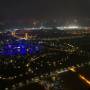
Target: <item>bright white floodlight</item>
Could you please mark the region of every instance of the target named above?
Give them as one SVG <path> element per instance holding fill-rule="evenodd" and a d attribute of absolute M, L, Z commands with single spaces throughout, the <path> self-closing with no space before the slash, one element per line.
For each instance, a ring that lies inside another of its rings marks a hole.
<path fill-rule="evenodd" d="M 66 28 L 71 29 L 78 29 L 80 27 L 76 26 L 75 26 L 71 25 L 73 26 L 69 26 Z"/>

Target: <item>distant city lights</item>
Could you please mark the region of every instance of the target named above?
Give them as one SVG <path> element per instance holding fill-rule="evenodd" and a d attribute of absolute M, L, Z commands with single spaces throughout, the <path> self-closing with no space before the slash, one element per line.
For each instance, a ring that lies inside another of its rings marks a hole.
<path fill-rule="evenodd" d="M 73 29 L 78 29 L 80 27 L 78 26 L 71 25 L 64 28 Z"/>

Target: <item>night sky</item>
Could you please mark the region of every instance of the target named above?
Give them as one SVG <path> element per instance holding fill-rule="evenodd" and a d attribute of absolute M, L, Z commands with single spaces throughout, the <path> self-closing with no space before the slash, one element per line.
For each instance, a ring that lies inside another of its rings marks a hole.
<path fill-rule="evenodd" d="M 90 18 L 90 0 L 0 0 L 0 18 L 1 22 L 3 20 L 20 19 L 31 18 L 36 18 L 40 19 L 45 18 L 62 18 L 75 17 Z"/>

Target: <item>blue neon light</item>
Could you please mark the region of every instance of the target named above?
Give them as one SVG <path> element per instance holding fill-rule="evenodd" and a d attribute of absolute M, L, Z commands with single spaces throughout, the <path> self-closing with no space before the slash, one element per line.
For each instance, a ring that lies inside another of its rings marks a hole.
<path fill-rule="evenodd" d="M 27 53 L 32 54 L 30 55 L 36 54 L 41 52 L 43 48 L 43 46 L 38 44 L 32 43 L 27 44 L 27 43 L 23 41 L 21 42 L 17 42 L 12 44 L 8 44 L 3 46 L 3 49 L 4 50 L 0 51 L 0 55 L 10 55 L 8 56 L 17 55 L 26 55 Z M 28 51 L 26 50 L 29 49 Z"/>

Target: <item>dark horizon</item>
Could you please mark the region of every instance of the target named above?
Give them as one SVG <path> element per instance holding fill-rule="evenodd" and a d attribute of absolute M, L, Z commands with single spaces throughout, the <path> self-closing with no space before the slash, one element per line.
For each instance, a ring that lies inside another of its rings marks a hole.
<path fill-rule="evenodd" d="M 71 18 L 69 17 L 74 18 L 90 18 L 90 11 L 89 13 L 90 9 L 89 11 L 90 5 L 90 0 L 12 0 L 4 1 L 6 0 L 1 0 L 0 5 L 0 21 L 10 20 L 23 19 L 29 18 L 36 19 L 46 19 L 50 18 L 48 19 L 57 18 Z"/>

